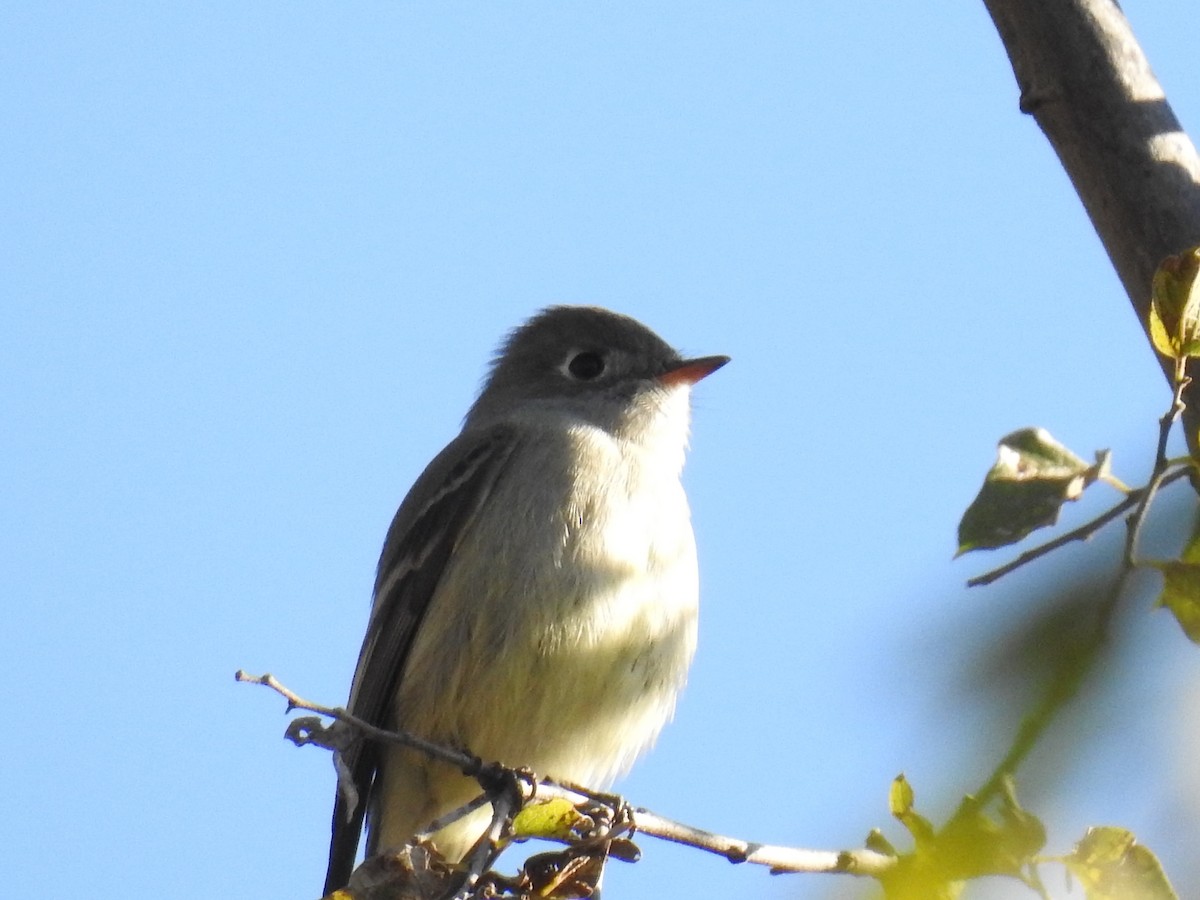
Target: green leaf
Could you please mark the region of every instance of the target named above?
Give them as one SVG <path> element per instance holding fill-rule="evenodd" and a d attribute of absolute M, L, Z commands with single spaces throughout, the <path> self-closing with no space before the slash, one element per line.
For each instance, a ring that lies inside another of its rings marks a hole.
<path fill-rule="evenodd" d="M 1192 642 L 1200 644 L 1200 565 L 1179 561 L 1150 561 L 1146 563 L 1160 570 L 1163 575 L 1163 588 L 1158 601 L 1159 605 L 1168 608 Z"/>
<path fill-rule="evenodd" d="M 1198 518 L 1193 526 L 1192 532 L 1180 556 L 1181 561 L 1185 563 L 1200 565 L 1200 518 Z"/>
<path fill-rule="evenodd" d="M 938 835 L 940 848 L 954 874 L 962 880 L 989 875 L 1007 875 L 1018 878 L 1045 844 L 1045 827 L 1037 817 L 1020 807 L 1011 781 L 1006 781 L 999 803 L 998 817 L 992 817 L 969 796 Z"/>
<path fill-rule="evenodd" d="M 1155 348 L 1164 355 L 1175 359 L 1200 356 L 1200 278 L 1200 248 L 1191 248 L 1176 256 L 1169 256 L 1160 264 L 1153 277 L 1151 304 L 1149 314 L 1149 332 Z"/>
<path fill-rule="evenodd" d="M 915 812 L 912 788 L 902 774 L 893 781 L 889 796 L 890 811 L 914 835 L 914 851 L 898 856 L 894 867 L 880 878 L 887 900 L 951 900 L 960 896 L 966 881 L 996 875 L 1016 878 L 1028 883 L 1028 869 L 1045 843 L 1045 832 L 1041 822 L 1018 805 L 1011 784 L 1006 784 L 998 802 L 998 815 L 989 815 L 984 805 L 968 797 L 942 829 L 935 831 L 929 821 Z"/>
<path fill-rule="evenodd" d="M 911 786 L 904 775 L 900 774 L 893 780 L 889 792 L 889 809 L 892 815 L 901 822 L 910 833 L 919 848 L 934 837 L 934 828 L 929 820 L 915 812 L 913 807 L 915 795 Z"/>
<path fill-rule="evenodd" d="M 572 829 L 583 816 L 568 799 L 562 798 L 554 798 L 528 804 L 513 818 L 513 834 L 515 839 L 540 838 L 567 840 L 572 837 Z"/>
<path fill-rule="evenodd" d="M 889 792 L 889 811 L 895 817 L 900 819 L 911 812 L 915 798 L 915 794 L 911 786 L 907 781 L 906 777 L 901 773 L 892 782 Z"/>
<path fill-rule="evenodd" d="M 1027 428 L 1013 432 L 1000 441 L 996 462 L 985 478 L 983 486 L 962 517 L 958 530 L 958 555 L 974 550 L 995 548 L 1018 542 L 1035 529 L 1055 524 L 1063 503 L 1077 499 L 1087 486 L 1108 474 L 1110 456 L 1107 450 L 1097 453 L 1095 463 L 1089 464 L 1058 442 L 1045 429 Z"/>
<path fill-rule="evenodd" d="M 1152 851 L 1136 843 L 1135 837 L 1125 829 L 1105 826 L 1089 829 L 1070 855 L 1062 857 L 1062 861 L 1083 886 L 1088 900 L 1179 900 Z"/>
<path fill-rule="evenodd" d="M 1158 569 L 1163 575 L 1163 587 L 1158 599 L 1158 605 L 1170 610 L 1191 642 L 1200 644 L 1200 520 L 1198 520 L 1179 560 L 1146 560 L 1145 565 Z"/>

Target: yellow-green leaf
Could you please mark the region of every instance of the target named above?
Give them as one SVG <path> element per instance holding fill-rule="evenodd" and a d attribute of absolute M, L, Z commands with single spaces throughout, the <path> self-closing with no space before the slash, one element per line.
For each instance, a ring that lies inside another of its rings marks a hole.
<path fill-rule="evenodd" d="M 583 817 L 572 803 L 564 798 L 553 798 L 543 801 L 533 802 L 524 807 L 513 819 L 513 831 L 515 839 L 544 838 L 564 840 L 571 838 L 571 829 Z"/>
<path fill-rule="evenodd" d="M 1088 900 L 1179 900 L 1152 851 L 1136 842 L 1135 837 L 1125 829 L 1105 826 L 1089 829 L 1070 855 L 1062 858 L 1063 862 L 1084 887 Z"/>
<path fill-rule="evenodd" d="M 1006 779 L 995 816 L 968 796 L 938 834 L 938 845 L 944 868 L 957 878 L 963 880 L 996 874 L 1018 877 L 1045 844 L 1045 829 L 1040 820 L 1019 805 L 1010 779 Z"/>
<path fill-rule="evenodd" d="M 900 774 L 893 780 L 889 792 L 889 811 L 895 818 L 901 818 L 909 813 L 912 809 L 915 798 L 914 791 L 904 775 Z"/>
<path fill-rule="evenodd" d="M 989 813 L 988 808 L 967 796 L 952 817 L 936 832 L 926 819 L 915 812 L 913 790 L 902 774 L 893 781 L 889 796 L 890 812 L 901 821 L 915 838 L 912 852 L 896 855 L 894 867 L 880 878 L 886 900 L 953 900 L 960 896 L 966 883 L 982 877 L 1000 875 L 1024 880 L 1035 857 L 1045 843 L 1045 830 L 1038 819 L 1020 807 L 1010 784 L 1005 784 L 996 815 Z"/>
<path fill-rule="evenodd" d="M 901 822 L 913 837 L 919 849 L 925 842 L 932 841 L 935 832 L 932 823 L 926 818 L 915 812 L 914 807 L 915 793 L 904 775 L 900 774 L 893 780 L 889 792 L 889 809 L 893 816 Z"/>
<path fill-rule="evenodd" d="M 1169 609 L 1191 641 L 1200 644 L 1200 520 L 1198 520 L 1179 560 L 1146 560 L 1145 565 L 1158 569 L 1163 574 L 1163 587 L 1158 600 L 1158 605 Z"/>
<path fill-rule="evenodd" d="M 1197 519 L 1193 526 L 1192 532 L 1181 554 L 1180 558 L 1183 562 L 1200 565 L 1200 519 Z"/>
<path fill-rule="evenodd" d="M 1149 314 L 1149 332 L 1155 348 L 1164 355 L 1177 359 L 1200 355 L 1200 278 L 1200 248 L 1191 248 L 1176 256 L 1169 256 L 1160 264 L 1153 277 L 1151 304 Z"/>
<path fill-rule="evenodd" d="M 1158 601 L 1159 605 L 1169 609 L 1191 641 L 1200 644 L 1200 564 L 1177 561 L 1147 561 L 1147 565 L 1159 569 L 1163 575 L 1163 588 Z"/>

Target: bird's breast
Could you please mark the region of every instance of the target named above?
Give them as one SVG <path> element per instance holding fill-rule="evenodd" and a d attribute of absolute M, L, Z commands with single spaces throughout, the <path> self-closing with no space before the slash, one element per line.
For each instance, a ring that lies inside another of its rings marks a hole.
<path fill-rule="evenodd" d="M 514 455 L 524 470 L 501 479 L 449 568 L 424 623 L 404 681 L 415 699 L 437 695 L 417 683 L 435 678 L 455 702 L 406 713 L 429 723 L 428 731 L 449 733 L 478 754 L 583 781 L 603 783 L 625 769 L 670 718 L 695 648 L 698 589 L 695 547 L 686 499 L 676 469 L 658 467 L 656 458 L 593 429 L 581 428 L 546 434 L 540 447 Z"/>

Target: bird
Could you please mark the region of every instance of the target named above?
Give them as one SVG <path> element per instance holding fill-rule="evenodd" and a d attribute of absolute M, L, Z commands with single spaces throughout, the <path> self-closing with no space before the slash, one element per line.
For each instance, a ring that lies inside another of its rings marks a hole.
<path fill-rule="evenodd" d="M 458 435 L 426 467 L 400 505 L 386 535 L 375 578 L 372 607 L 346 707 L 351 714 L 379 727 L 400 729 L 495 762 L 598 788 L 606 787 L 652 744 L 674 710 L 696 647 L 699 585 L 695 542 L 687 499 L 680 478 L 688 442 L 691 386 L 730 361 L 725 355 L 686 358 L 637 320 L 596 306 L 552 306 L 542 310 L 507 335 Z M 408 844 L 425 826 L 481 794 L 479 782 L 412 749 L 360 739 L 340 753 L 358 794 L 336 791 L 325 893 L 349 882 L 365 820 L 367 857 Z M 448 860 L 460 860 L 486 829 L 492 810 L 488 804 L 432 834 L 431 843 Z"/>

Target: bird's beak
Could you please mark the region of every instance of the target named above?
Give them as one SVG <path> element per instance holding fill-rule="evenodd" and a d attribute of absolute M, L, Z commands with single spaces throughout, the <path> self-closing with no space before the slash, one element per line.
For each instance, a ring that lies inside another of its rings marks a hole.
<path fill-rule="evenodd" d="M 681 360 L 673 365 L 658 377 L 658 381 L 669 388 L 678 385 L 693 385 L 723 366 L 730 361 L 730 357 L 721 355 Z"/>

